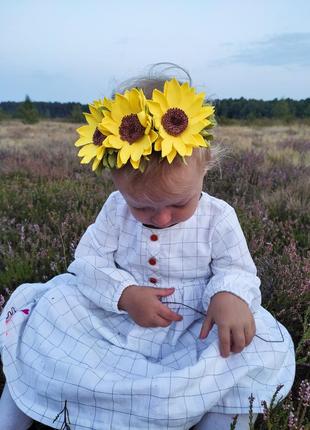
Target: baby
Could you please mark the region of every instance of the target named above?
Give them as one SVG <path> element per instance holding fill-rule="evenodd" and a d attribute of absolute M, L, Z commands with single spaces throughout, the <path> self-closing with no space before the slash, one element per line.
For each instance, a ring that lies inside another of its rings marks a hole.
<path fill-rule="evenodd" d="M 61 428 L 64 418 L 59 412 L 68 410 L 73 430 L 169 429 L 228 430 L 233 416 L 239 414 L 237 429 L 248 429 L 249 396 L 254 395 L 253 412 L 260 413 L 262 400 L 269 402 L 278 384 L 284 384 L 282 394 L 288 394 L 294 378 L 294 350 L 288 331 L 261 306 L 260 282 L 234 209 L 225 202 L 202 191 L 204 176 L 214 161 L 209 145 L 214 109 L 190 85 L 176 80 L 144 79 L 112 99 L 99 100 L 90 105 L 90 114 L 85 114 L 88 124 L 78 129 L 80 137 L 76 144 L 83 163 L 93 162 L 93 170 L 110 169 L 117 191 L 109 196 L 93 225 L 88 228 L 77 247 L 74 260 L 68 268 L 68 273 L 57 276 L 45 284 L 23 284 L 12 295 L 0 319 L 0 349 L 7 382 L 0 404 L 1 430 L 30 428 L 32 418 L 54 428 Z"/>

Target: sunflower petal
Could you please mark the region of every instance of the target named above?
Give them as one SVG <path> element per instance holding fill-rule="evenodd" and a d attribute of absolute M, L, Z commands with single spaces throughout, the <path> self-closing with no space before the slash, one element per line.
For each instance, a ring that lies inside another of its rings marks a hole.
<path fill-rule="evenodd" d="M 204 105 L 202 109 L 206 114 L 206 117 L 213 115 L 214 115 L 215 109 L 216 108 L 212 105 Z"/>
<path fill-rule="evenodd" d="M 167 100 L 164 94 L 160 91 L 156 89 L 153 90 L 152 100 L 158 104 L 159 104 L 160 107 L 162 112 L 165 112 L 167 109 L 168 111 L 169 106 L 167 102 Z M 149 101 L 148 102 L 149 104 Z"/>
<path fill-rule="evenodd" d="M 177 151 L 173 148 L 171 152 L 167 155 L 167 159 L 169 163 L 170 165 L 177 154 Z"/>
<path fill-rule="evenodd" d="M 192 122 L 195 123 L 198 121 L 205 120 L 210 122 L 210 120 L 208 119 L 206 119 L 214 114 L 214 107 L 213 109 L 209 109 L 209 108 L 205 106 L 201 108 L 197 115 L 192 115 Z"/>
<path fill-rule="evenodd" d="M 196 134 L 201 132 L 201 130 L 202 130 L 206 127 L 207 123 L 206 121 L 200 121 L 196 123 L 192 123 L 192 119 L 188 128 L 190 133 L 192 134 Z"/>
<path fill-rule="evenodd" d="M 119 136 L 109 135 L 104 141 L 105 146 L 113 148 L 118 149 L 122 148 L 125 143 L 125 141 L 121 140 Z"/>
<path fill-rule="evenodd" d="M 156 117 L 161 118 L 163 115 L 163 111 L 160 104 L 156 102 L 150 101 L 147 102 L 147 103 L 151 113 Z"/>
<path fill-rule="evenodd" d="M 168 155 L 171 151 L 173 147 L 171 139 L 167 138 L 168 139 L 163 139 L 161 146 L 162 146 L 162 157 L 164 157 Z"/>
<path fill-rule="evenodd" d="M 191 156 L 193 151 L 193 147 L 191 146 L 186 146 L 186 154 L 184 155 L 188 156 Z"/>
<path fill-rule="evenodd" d="M 154 147 L 155 150 L 157 151 L 161 151 L 162 147 L 162 139 L 158 138 L 155 142 Z"/>
<path fill-rule="evenodd" d="M 141 105 L 141 99 L 139 91 L 135 88 L 134 88 L 131 90 L 126 92 L 126 98 L 128 99 L 131 112 L 133 113 L 137 113 L 141 111 L 142 106 Z"/>
<path fill-rule="evenodd" d="M 95 171 L 97 169 L 99 164 L 100 164 L 101 160 L 102 159 L 95 158 L 95 159 L 92 165 L 92 171 Z"/>
<path fill-rule="evenodd" d="M 180 139 L 175 139 L 173 145 L 176 150 L 181 156 L 185 156 L 186 154 L 186 147 L 182 140 Z"/>
<path fill-rule="evenodd" d="M 145 111 L 141 111 L 138 113 L 137 114 L 139 121 L 140 122 L 142 126 L 146 128 L 147 126 L 148 121 L 148 117 Z"/>
<path fill-rule="evenodd" d="M 96 108 L 91 105 L 89 105 L 89 109 L 93 117 L 96 122 L 100 122 L 103 116 Z"/>
<path fill-rule="evenodd" d="M 95 155 L 91 153 L 86 155 L 85 155 L 83 159 L 81 160 L 81 164 L 88 164 L 95 156 Z"/>
<path fill-rule="evenodd" d="M 127 163 L 128 160 L 131 154 L 130 145 L 127 143 L 125 143 L 122 147 L 119 152 L 121 160 L 123 164 Z"/>
<path fill-rule="evenodd" d="M 120 150 L 117 155 L 117 168 L 121 168 L 123 165 L 124 164 L 121 159 L 120 154 Z"/>
<path fill-rule="evenodd" d="M 129 112 L 131 112 L 129 100 L 125 96 L 120 94 L 116 94 L 115 99 L 115 100 L 112 106 L 112 111 L 115 106 L 116 106 L 120 108 L 124 115 L 131 113 Z"/>
<path fill-rule="evenodd" d="M 205 140 L 201 134 L 195 134 L 197 135 L 193 135 L 193 137 L 198 145 L 199 146 L 204 147 L 208 147 L 209 145 L 209 143 Z"/>
<path fill-rule="evenodd" d="M 140 160 L 140 159 L 137 161 L 132 160 L 134 159 L 130 159 L 130 162 L 132 166 L 134 169 L 138 169 L 139 168 Z"/>
<path fill-rule="evenodd" d="M 95 126 L 94 128 L 88 125 L 85 125 L 80 127 L 76 130 L 80 135 L 81 136 L 86 137 L 93 136 L 94 130 L 95 132 Z"/>
<path fill-rule="evenodd" d="M 106 117 L 107 118 L 103 118 L 102 122 L 99 124 L 98 125 L 98 129 L 102 132 L 104 133 L 105 129 L 106 130 L 110 133 L 117 135 L 119 134 L 119 127 L 117 123 L 111 119 Z"/>
<path fill-rule="evenodd" d="M 169 107 L 178 107 L 180 103 L 181 99 L 181 88 L 179 83 L 175 78 L 165 83 L 164 93 L 167 99 Z"/>
<path fill-rule="evenodd" d="M 97 125 L 97 123 L 101 121 L 101 117 L 98 122 L 91 113 L 84 113 L 84 115 L 86 119 L 86 120 L 89 125 L 90 126 L 95 128 Z"/>
<path fill-rule="evenodd" d="M 151 154 L 153 149 L 151 144 L 150 141 L 148 147 L 147 144 L 144 148 L 143 153 L 144 156 L 149 155 Z M 147 137 L 149 141 L 149 137 L 147 135 Z"/>
<path fill-rule="evenodd" d="M 124 116 L 126 116 L 132 114 L 128 100 L 123 96 L 119 94 L 118 93 L 115 97 L 115 101 L 112 102 L 111 117 L 112 119 L 119 124 L 120 124 Z"/>
<path fill-rule="evenodd" d="M 99 148 L 95 145 L 93 144 L 89 144 L 84 146 L 79 150 L 78 155 L 80 157 L 87 156 L 91 156 L 92 159 L 95 155 L 96 157 L 97 148 Z"/>
<path fill-rule="evenodd" d="M 148 135 L 150 139 L 151 143 L 152 143 L 157 139 L 158 135 L 155 131 L 151 129 L 149 135 Z"/>
<path fill-rule="evenodd" d="M 130 154 L 131 158 L 133 161 L 137 161 L 141 158 L 143 151 L 143 147 L 141 144 L 137 143 L 132 143 L 134 144 L 130 145 Z"/>
<path fill-rule="evenodd" d="M 73 144 L 77 147 L 82 146 L 87 144 L 92 143 L 92 136 L 91 138 L 89 137 L 85 137 L 83 136 L 81 137 Z"/>
<path fill-rule="evenodd" d="M 194 89 L 191 87 L 190 86 L 188 82 L 186 82 L 181 85 L 182 95 L 183 98 L 183 95 L 187 97 L 189 95 L 194 94 Z"/>
<path fill-rule="evenodd" d="M 102 159 L 105 152 L 105 149 L 107 149 L 103 146 L 99 146 L 101 147 L 98 147 L 96 154 L 97 159 L 100 161 Z"/>
<path fill-rule="evenodd" d="M 104 107 L 110 111 L 111 111 L 112 107 L 112 102 L 113 104 L 112 100 L 105 97 L 103 101 L 103 107 Z"/>

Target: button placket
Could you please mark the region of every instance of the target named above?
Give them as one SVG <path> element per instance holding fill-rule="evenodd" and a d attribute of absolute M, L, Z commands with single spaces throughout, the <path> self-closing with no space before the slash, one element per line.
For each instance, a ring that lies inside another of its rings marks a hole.
<path fill-rule="evenodd" d="M 148 253 L 149 257 L 148 259 L 149 277 L 148 281 L 155 286 L 159 283 L 159 279 L 158 275 L 159 269 L 159 260 L 160 244 L 159 235 L 155 233 L 149 233 L 148 246 Z"/>

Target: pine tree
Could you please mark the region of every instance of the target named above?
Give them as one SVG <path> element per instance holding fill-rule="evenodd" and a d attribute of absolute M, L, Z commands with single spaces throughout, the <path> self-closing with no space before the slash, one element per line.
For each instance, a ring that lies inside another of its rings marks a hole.
<path fill-rule="evenodd" d="M 84 121 L 84 117 L 82 111 L 81 104 L 79 103 L 77 103 L 73 105 L 70 116 L 70 121 L 78 123 L 80 123 Z"/>
<path fill-rule="evenodd" d="M 21 118 L 23 123 L 29 124 L 33 124 L 38 122 L 39 120 L 39 115 L 37 110 L 33 104 L 29 96 L 27 94 L 25 100 L 21 105 L 18 110 L 18 114 L 19 118 Z"/>
<path fill-rule="evenodd" d="M 5 120 L 9 119 L 9 115 L 0 107 L 0 122 Z"/>

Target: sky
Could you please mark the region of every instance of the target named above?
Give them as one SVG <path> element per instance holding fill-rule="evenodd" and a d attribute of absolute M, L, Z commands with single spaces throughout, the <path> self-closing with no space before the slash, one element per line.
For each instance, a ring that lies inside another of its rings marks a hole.
<path fill-rule="evenodd" d="M 22 101 L 27 93 L 32 100 L 89 103 L 104 96 L 110 97 L 113 90 L 123 81 L 130 78 L 147 74 L 153 63 L 172 62 L 184 68 L 190 73 L 193 83 L 199 91 L 205 91 L 209 98 L 252 98 L 268 100 L 276 98 L 287 98 L 300 99 L 310 97 L 310 0 L 154 0 L 109 0 L 0 0 L 0 101 Z M 176 77 L 184 78 L 184 74 L 175 72 Z"/>

